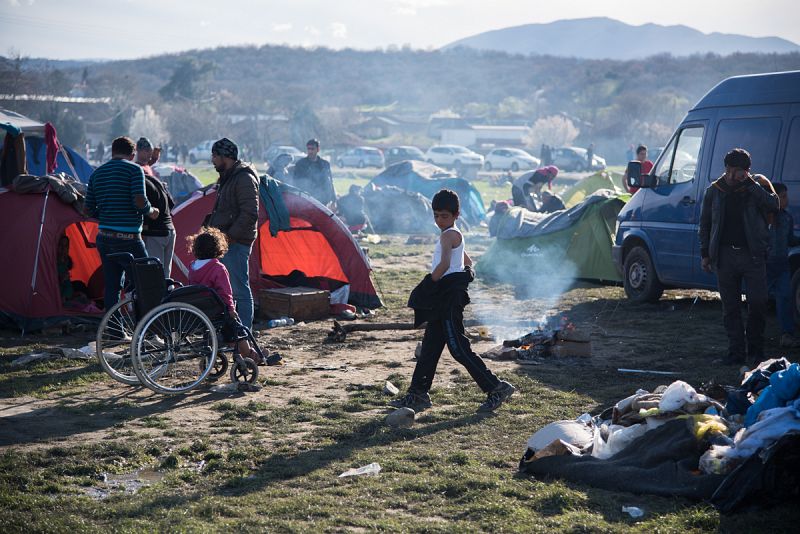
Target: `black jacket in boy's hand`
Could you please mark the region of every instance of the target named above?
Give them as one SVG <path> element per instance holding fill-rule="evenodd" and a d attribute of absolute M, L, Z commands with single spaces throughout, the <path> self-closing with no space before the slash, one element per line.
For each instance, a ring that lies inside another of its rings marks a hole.
<path fill-rule="evenodd" d="M 468 286 L 474 279 L 474 273 L 468 265 L 463 272 L 452 273 L 444 277 L 437 282 L 433 281 L 429 272 L 410 294 L 407 306 L 415 310 L 414 326 L 417 327 L 428 321 L 441 319 L 449 309 L 454 306 L 465 307 L 470 301 L 468 293 Z"/>

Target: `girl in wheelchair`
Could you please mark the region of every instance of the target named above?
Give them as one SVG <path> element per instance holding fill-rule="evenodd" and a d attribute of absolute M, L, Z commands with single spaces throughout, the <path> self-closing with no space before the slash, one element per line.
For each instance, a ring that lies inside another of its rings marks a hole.
<path fill-rule="evenodd" d="M 252 358 L 259 366 L 268 363 L 250 345 L 247 339 L 235 308 L 229 274 L 226 268 L 219 260 L 228 250 L 227 240 L 222 232 L 215 228 L 209 228 L 203 227 L 201 231 L 187 238 L 189 248 L 196 259 L 190 264 L 188 279 L 190 284 L 203 285 L 214 289 L 226 305 L 228 309 L 231 321 L 222 327 L 223 340 L 229 343 L 237 342 L 239 352 L 242 356 Z M 268 351 L 264 350 L 266 356 Z"/>

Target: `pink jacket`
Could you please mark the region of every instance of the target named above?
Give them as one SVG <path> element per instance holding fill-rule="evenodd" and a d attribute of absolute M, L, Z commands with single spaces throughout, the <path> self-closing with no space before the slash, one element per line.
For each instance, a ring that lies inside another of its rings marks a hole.
<path fill-rule="evenodd" d="M 211 259 L 204 265 L 198 269 L 195 269 L 195 261 L 190 266 L 188 280 L 190 284 L 204 285 L 215 290 L 231 312 L 235 315 L 235 308 L 229 274 L 225 266 L 217 259 Z"/>

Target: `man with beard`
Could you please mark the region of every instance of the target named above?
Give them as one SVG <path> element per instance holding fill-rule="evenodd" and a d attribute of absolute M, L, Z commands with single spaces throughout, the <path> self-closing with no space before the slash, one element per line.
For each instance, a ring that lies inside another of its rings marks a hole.
<path fill-rule="evenodd" d="M 306 143 L 307 157 L 299 159 L 295 165 L 293 177 L 293 185 L 311 195 L 324 205 L 333 208 L 336 198 L 332 180 L 331 168 L 329 162 L 319 157 L 320 145 L 318 139 L 311 139 Z"/>
<path fill-rule="evenodd" d="M 249 282 L 249 259 L 253 243 L 257 235 L 258 211 L 259 207 L 258 194 L 258 174 L 253 166 L 238 159 L 239 153 L 238 146 L 232 141 L 223 137 L 212 145 L 212 163 L 220 176 L 218 181 L 217 196 L 214 208 L 207 221 L 207 226 L 220 229 L 226 236 L 229 245 L 228 252 L 220 259 L 229 272 L 233 294 L 239 316 L 243 325 L 252 329 L 253 313 L 253 298 Z"/>

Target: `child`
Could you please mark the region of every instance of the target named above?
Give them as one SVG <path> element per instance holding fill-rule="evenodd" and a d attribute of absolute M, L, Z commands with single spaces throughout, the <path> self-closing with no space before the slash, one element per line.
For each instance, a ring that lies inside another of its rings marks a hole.
<path fill-rule="evenodd" d="M 228 250 L 227 240 L 222 232 L 215 228 L 204 227 L 200 232 L 187 238 L 190 250 L 197 259 L 191 263 L 188 278 L 189 283 L 207 286 L 215 290 L 227 307 L 231 318 L 236 322 L 236 329 L 243 329 L 235 308 L 229 274 L 226 268 L 219 260 Z M 267 363 L 259 356 L 258 352 L 251 348 L 246 338 L 238 341 L 238 348 L 241 355 L 253 359 L 259 366 Z M 234 337 L 227 327 L 222 330 L 226 342 L 232 342 Z"/>
<path fill-rule="evenodd" d="M 463 309 L 469 302 L 468 285 L 474 278 L 471 269 L 472 262 L 465 250 L 463 236 L 455 226 L 460 210 L 459 196 L 451 190 L 441 190 L 433 197 L 432 204 L 435 224 L 441 229 L 440 239 L 435 248 L 431 273 L 412 291 L 408 305 L 415 309 L 415 327 L 427 321 L 421 349 L 407 395 L 390 403 L 396 407 L 408 407 L 418 411 L 431 407 L 429 393 L 439 359 L 446 344 L 453 358 L 465 367 L 477 384 L 487 395 L 487 400 L 478 408 L 478 412 L 492 412 L 517 391 L 510 383 L 498 379 L 486 366 L 479 356 L 472 351 L 469 340 L 464 334 Z"/>
<path fill-rule="evenodd" d="M 786 348 L 796 348 L 800 346 L 800 341 L 794 335 L 795 326 L 792 299 L 790 267 L 788 257 L 788 248 L 800 245 L 800 238 L 796 237 L 793 232 L 794 225 L 792 216 L 786 211 L 788 204 L 788 193 L 786 185 L 782 183 L 774 183 L 773 187 L 779 198 L 780 206 L 770 226 L 770 244 L 766 267 L 769 291 L 774 294 L 776 305 L 776 314 L 781 327 L 782 334 L 780 340 L 780 346 Z"/>

